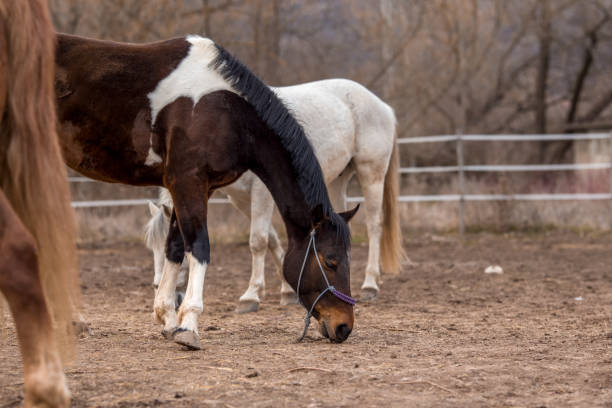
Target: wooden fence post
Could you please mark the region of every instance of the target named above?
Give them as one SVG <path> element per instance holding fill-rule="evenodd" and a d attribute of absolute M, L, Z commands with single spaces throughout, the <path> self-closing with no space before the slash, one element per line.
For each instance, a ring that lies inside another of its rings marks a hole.
<path fill-rule="evenodd" d="M 465 186 L 464 163 L 464 159 L 462 141 L 462 131 L 460 128 L 457 133 L 456 147 L 457 157 L 457 162 L 459 169 L 459 204 L 459 228 L 460 236 L 463 237 L 465 232 Z"/>

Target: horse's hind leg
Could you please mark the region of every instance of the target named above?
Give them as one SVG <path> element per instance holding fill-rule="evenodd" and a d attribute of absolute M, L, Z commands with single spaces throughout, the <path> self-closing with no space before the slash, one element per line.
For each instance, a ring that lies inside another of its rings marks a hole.
<path fill-rule="evenodd" d="M 380 163 L 385 161 L 380 161 L 370 160 L 363 163 L 356 161 L 357 173 L 365 201 L 366 219 L 369 247 L 368 260 L 366 268 L 364 281 L 361 287 L 361 300 L 367 301 L 376 297 L 379 290 L 378 284 L 380 283 L 380 251 L 383 226 L 383 201 L 385 169 Z"/>
<path fill-rule="evenodd" d="M 56 407 L 67 407 L 70 402 L 70 396 L 62 369 L 62 365 L 52 329 L 51 318 L 45 300 L 38 272 L 38 266 L 34 239 L 22 224 L 10 206 L 4 194 L 0 191 L 0 259 L 0 290 L 6 298 L 15 322 L 24 367 L 25 389 L 26 395 L 25 406 Z"/>

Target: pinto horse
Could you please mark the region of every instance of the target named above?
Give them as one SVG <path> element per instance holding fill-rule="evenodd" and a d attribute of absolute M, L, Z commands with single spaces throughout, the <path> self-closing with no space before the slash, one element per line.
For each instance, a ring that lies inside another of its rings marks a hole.
<path fill-rule="evenodd" d="M 394 274 L 399 272 L 401 259 L 405 257 L 401 245 L 397 197 L 399 189 L 399 163 L 396 142 L 396 120 L 393 109 L 360 84 L 346 79 L 330 79 L 286 87 L 273 88 L 276 94 L 290 106 L 296 119 L 301 123 L 320 163 L 324 177 L 336 206 L 345 207 L 344 199 L 348 181 L 356 173 L 361 185 L 365 201 L 367 231 L 369 240 L 369 252 L 364 281 L 361 287 L 361 300 L 369 300 L 375 297 L 379 290 L 381 265 L 384 272 Z M 251 220 L 249 243 L 252 255 L 251 277 L 248 288 L 240 298 L 237 311 L 243 313 L 258 310 L 261 296 L 265 295 L 264 261 L 268 246 L 279 271 L 284 255 L 277 233 L 271 223 L 274 202 L 263 183 L 251 172 L 246 172 L 239 180 L 221 190 L 228 195 L 233 205 Z M 163 262 L 165 236 L 169 227 L 169 213 L 167 208 L 173 205 L 170 197 L 163 189 L 158 200 L 167 209 L 151 206 L 151 219 L 145 227 L 145 243 L 153 251 L 155 273 L 154 286 L 159 284 Z M 291 304 L 296 295 L 286 281 L 281 282 L 281 304 Z"/>
<path fill-rule="evenodd" d="M 350 297 L 350 234 L 347 223 L 357 209 L 340 214 L 333 211 L 319 164 L 302 128 L 279 98 L 246 67 L 224 49 L 209 39 L 194 36 L 141 45 L 101 41 L 59 34 L 56 56 L 56 90 L 61 140 L 68 165 L 84 175 L 97 180 L 135 185 L 157 185 L 169 189 L 174 204 L 166 247 L 164 268 L 154 304 L 154 318 L 163 325 L 162 335 L 192 349 L 201 349 L 196 322 L 203 309 L 202 294 L 205 274 L 211 258 L 207 225 L 207 199 L 217 189 L 232 183 L 245 171 L 251 170 L 263 181 L 272 194 L 285 223 L 290 245 L 283 263 L 283 275 L 297 293 L 300 301 L 320 323 L 320 331 L 336 342 L 345 341 L 354 326 L 353 303 Z M 190 265 L 186 293 L 177 315 L 174 300 L 177 275 L 185 254 Z"/>
<path fill-rule="evenodd" d="M 74 215 L 71 208 L 67 177 L 55 128 L 56 122 L 53 88 L 54 31 L 50 21 L 46 0 L 0 0 L 0 159 L 0 290 L 7 300 L 14 319 L 23 362 L 26 407 L 35 406 L 67 407 L 71 400 L 61 365 L 70 355 L 73 344 L 71 317 L 78 295 Z M 5 314 L 0 309 L 0 320 Z"/>

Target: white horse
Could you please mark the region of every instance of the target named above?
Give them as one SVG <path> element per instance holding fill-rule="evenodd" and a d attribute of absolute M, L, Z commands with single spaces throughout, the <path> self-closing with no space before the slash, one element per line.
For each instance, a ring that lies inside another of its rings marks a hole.
<path fill-rule="evenodd" d="M 365 202 L 367 232 L 369 241 L 369 252 L 364 281 L 361 287 L 361 300 L 371 300 L 378 294 L 382 267 L 386 273 L 397 274 L 404 254 L 401 244 L 397 196 L 399 188 L 399 161 L 396 143 L 396 119 L 392 108 L 363 86 L 353 81 L 342 79 L 331 79 L 285 87 L 273 88 L 302 125 L 317 157 L 336 208 L 345 208 L 345 192 L 350 178 L 356 173 L 360 183 Z M 282 278 L 281 305 L 296 302 L 295 293 L 282 277 L 281 268 L 284 252 L 277 233 L 271 223 L 274 206 L 273 198 L 263 183 L 252 172 L 247 172 L 233 184 L 222 189 L 229 197 L 233 205 L 251 219 L 249 244 L 252 255 L 252 272 L 248 288 L 241 297 L 237 311 L 244 313 L 258 310 L 260 299 L 265 294 L 264 261 L 267 249 L 271 250 L 277 271 Z M 161 207 L 151 206 L 152 218 L 145 228 L 146 244 L 153 252 L 155 263 L 155 285 L 160 282 L 164 259 L 165 234 L 168 230 L 172 204 L 170 196 L 164 189 L 160 195 Z"/>

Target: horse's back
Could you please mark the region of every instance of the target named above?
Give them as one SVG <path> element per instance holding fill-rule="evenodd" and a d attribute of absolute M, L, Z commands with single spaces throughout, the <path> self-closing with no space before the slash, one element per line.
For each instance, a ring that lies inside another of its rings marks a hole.
<path fill-rule="evenodd" d="M 392 108 L 370 90 L 358 82 L 346 79 L 330 79 L 328 80 L 319 81 L 319 86 L 333 92 L 341 98 L 351 109 L 360 127 L 366 126 L 368 124 L 387 127 L 394 126 L 396 121 L 394 112 Z"/>
<path fill-rule="evenodd" d="M 321 81 L 273 89 L 289 108 L 303 128 L 314 150 L 323 171 L 326 182 L 333 180 L 342 172 L 354 154 L 355 150 L 355 136 L 356 128 L 351 109 L 339 95 L 323 85 L 322 87 Z"/>
<path fill-rule="evenodd" d="M 351 112 L 355 134 L 355 151 L 356 156 L 364 155 L 371 157 L 378 154 L 386 157 L 391 151 L 395 138 L 396 119 L 393 109 L 372 92 L 364 86 L 354 81 L 346 79 L 330 79 L 314 82 L 313 86 L 334 95 L 346 105 Z"/>

